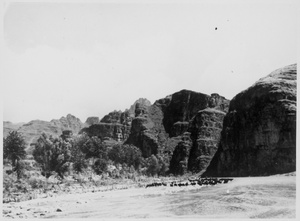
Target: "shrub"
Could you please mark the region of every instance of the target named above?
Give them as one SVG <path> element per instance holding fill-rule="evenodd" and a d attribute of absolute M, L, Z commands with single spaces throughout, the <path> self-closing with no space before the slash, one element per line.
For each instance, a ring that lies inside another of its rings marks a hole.
<path fill-rule="evenodd" d="M 45 184 L 43 180 L 40 179 L 35 177 L 31 177 L 33 178 L 29 178 L 28 183 L 31 187 L 32 189 L 36 189 L 43 188 Z"/>
<path fill-rule="evenodd" d="M 103 159 L 97 159 L 92 167 L 96 174 L 100 175 L 101 174 L 102 174 L 107 171 L 107 161 Z"/>

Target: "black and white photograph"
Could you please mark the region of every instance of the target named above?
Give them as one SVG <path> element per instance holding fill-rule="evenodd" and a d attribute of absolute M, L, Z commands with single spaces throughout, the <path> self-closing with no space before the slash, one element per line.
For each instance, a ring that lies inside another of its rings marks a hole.
<path fill-rule="evenodd" d="M 205 219 L 258 219 L 295 220 L 299 217 L 299 187 L 296 176 L 298 166 L 296 146 L 297 136 L 297 53 L 299 37 L 299 4 L 296 0 L 87 0 L 2 0 L 1 5 L 2 31 L 1 46 L 1 64 L 2 142 L 2 219 L 9 219 L 155 219 Z"/>

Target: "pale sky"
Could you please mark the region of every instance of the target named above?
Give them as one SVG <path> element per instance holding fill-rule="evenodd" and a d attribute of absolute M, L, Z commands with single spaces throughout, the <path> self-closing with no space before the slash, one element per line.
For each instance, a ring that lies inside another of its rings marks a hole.
<path fill-rule="evenodd" d="M 296 0 L 269 1 L 265 0 L 253 1 L 160 1 L 153 3 L 149 1 L 121 1 L 105 1 L 57 3 L 37 2 L 18 2 L 6 1 L 3 18 L 3 48 L 4 70 L 2 78 L 3 90 L 3 121 L 26 122 L 37 119 L 50 121 L 65 116 L 69 113 L 79 118 L 84 122 L 90 116 L 102 117 L 113 110 L 125 110 L 139 98 L 147 98 L 152 102 L 183 89 L 209 94 L 216 92 L 230 100 L 237 94 L 274 70 L 297 62 L 297 19 Z"/>

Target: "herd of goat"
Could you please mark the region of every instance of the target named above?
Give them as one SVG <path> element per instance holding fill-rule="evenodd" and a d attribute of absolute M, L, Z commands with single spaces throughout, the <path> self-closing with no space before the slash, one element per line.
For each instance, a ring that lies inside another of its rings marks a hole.
<path fill-rule="evenodd" d="M 170 188 L 171 187 L 177 186 L 180 187 L 189 186 L 189 185 L 193 186 L 198 185 L 200 186 L 207 185 L 205 186 L 210 185 L 212 186 L 218 184 L 225 184 L 234 179 L 226 178 L 200 178 L 196 179 L 187 179 L 189 180 L 184 182 L 180 181 L 173 181 L 169 183 Z M 146 188 L 151 187 L 168 186 L 168 184 L 165 182 L 153 182 L 155 183 L 148 184 L 147 183 Z"/>

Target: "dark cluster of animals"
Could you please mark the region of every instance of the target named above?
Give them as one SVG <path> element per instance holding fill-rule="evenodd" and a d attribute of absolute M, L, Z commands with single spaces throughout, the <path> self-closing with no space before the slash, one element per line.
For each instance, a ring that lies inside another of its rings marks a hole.
<path fill-rule="evenodd" d="M 156 182 L 146 185 L 146 188 L 151 187 L 163 186 L 167 186 L 167 184 L 163 182 Z"/>
<path fill-rule="evenodd" d="M 189 180 L 184 182 L 180 181 L 174 181 L 170 182 L 169 186 L 172 187 L 176 186 L 180 187 L 189 186 L 189 185 L 194 186 L 198 185 L 201 186 L 205 185 L 208 186 L 208 185 L 213 186 L 217 184 L 225 184 L 233 180 L 234 179 L 226 178 L 199 178 L 197 179 L 187 179 Z M 167 183 L 163 182 L 156 182 L 146 185 L 146 188 L 150 187 L 167 186 Z"/>

